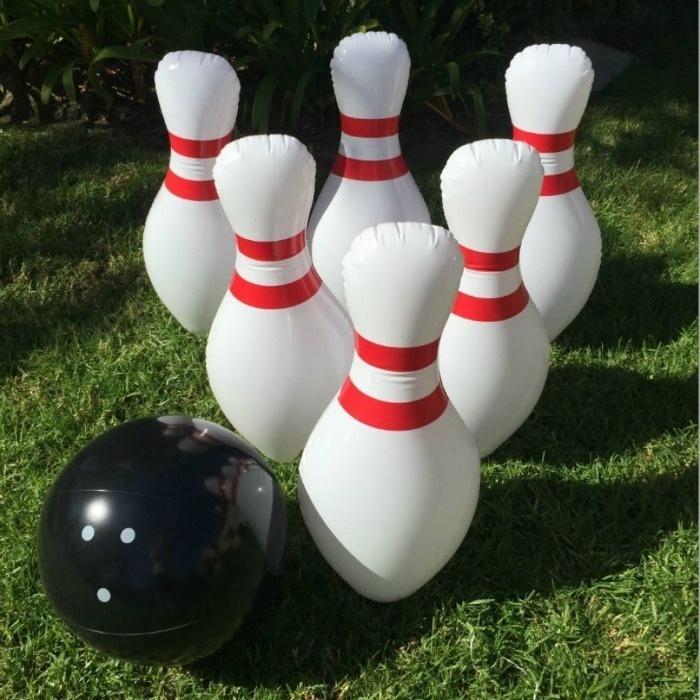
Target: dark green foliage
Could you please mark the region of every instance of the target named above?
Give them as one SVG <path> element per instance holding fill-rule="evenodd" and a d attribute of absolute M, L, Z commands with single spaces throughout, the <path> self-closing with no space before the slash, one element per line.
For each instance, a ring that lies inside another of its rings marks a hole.
<path fill-rule="evenodd" d="M 380 0 L 232 0 L 198 0 L 189 4 L 170 0 L 73 0 L 67 4 L 52 0 L 0 0 L 0 96 L 3 89 L 13 95 L 11 115 L 16 122 L 28 117 L 30 95 L 39 108 L 40 116 L 50 116 L 41 106 L 68 101 L 78 104 L 91 118 L 118 102 L 139 103 L 148 97 L 155 62 L 168 51 L 186 49 L 217 52 L 229 58 L 242 77 L 240 120 L 256 131 L 268 131 L 271 126 L 296 125 L 302 112 L 321 113 L 334 103 L 328 63 L 340 39 L 354 32 L 381 29 L 395 32 L 407 41 L 412 60 L 410 112 L 426 103 L 448 119 L 452 119 L 448 101 L 465 102 L 465 95 L 474 107 L 477 124 L 482 128 L 484 112 L 479 88 L 466 80 L 468 67 L 483 52 L 478 42 L 467 51 L 454 49 L 467 21 L 477 17 L 481 2 L 463 0 L 452 7 L 440 0 L 415 4 L 400 4 L 400 11 Z"/>
<path fill-rule="evenodd" d="M 38 92 L 41 104 L 48 104 L 54 94 L 62 93 L 73 103 L 80 101 L 84 109 L 90 113 L 92 106 L 88 91 L 108 104 L 123 90 L 136 99 L 143 99 L 146 88 L 143 63 L 156 61 L 148 11 L 163 0 L 138 0 L 134 2 L 122 0 L 76 0 L 66 3 L 49 0 L 5 0 L 0 7 L 0 59 L 3 72 L 14 73 L 14 85 L 26 76 L 27 93 Z M 126 70 L 115 70 L 115 66 L 126 63 Z M 108 74 L 116 77 L 106 87 Z M 130 75 L 130 81 L 124 85 L 124 75 Z M 33 70 L 24 72 L 30 64 Z"/>
<path fill-rule="evenodd" d="M 247 80 L 243 82 L 243 118 L 248 117 L 253 129 L 264 132 L 268 131 L 271 117 L 275 112 L 275 123 L 280 125 L 290 121 L 295 125 L 302 111 L 324 110 L 333 102 L 329 65 L 334 48 L 342 38 L 355 32 L 375 29 L 377 22 L 369 16 L 371 0 L 326 0 L 287 0 L 238 0 L 242 25 L 236 30 L 237 48 L 241 53 L 234 57 L 234 66 L 245 68 Z"/>
<path fill-rule="evenodd" d="M 396 33 L 406 41 L 412 63 L 412 69 L 406 104 L 407 111 L 414 111 L 422 105 L 427 105 L 449 121 L 456 123 L 446 98 L 459 102 L 468 109 L 465 95 L 469 97 L 474 109 L 478 133 L 485 133 L 485 111 L 481 93 L 477 86 L 465 80 L 466 69 L 477 59 L 494 52 L 486 50 L 457 50 L 456 42 L 468 20 L 473 20 L 483 5 L 479 0 L 462 0 L 457 3 L 447 3 L 442 0 L 430 0 L 425 2 L 393 4 L 389 2 L 379 3 L 376 11 L 382 26 Z"/>
<path fill-rule="evenodd" d="M 257 132 L 296 126 L 302 114 L 321 117 L 334 103 L 328 63 L 340 39 L 354 32 L 378 29 L 395 32 L 407 42 L 412 64 L 410 87 L 404 111 L 409 114 L 428 107 L 462 130 L 484 136 L 486 105 L 496 97 L 507 58 L 524 45 L 536 41 L 557 41 L 584 34 L 627 49 L 641 44 L 652 28 L 663 29 L 680 0 L 661 6 L 648 0 L 546 0 L 541 3 L 486 0 L 426 0 L 396 3 L 385 0 L 124 0 L 0 0 L 0 103 L 13 121 L 24 121 L 34 110 L 41 120 L 63 115 L 71 102 L 90 118 L 113 114 L 116 105 L 136 106 L 153 102 L 152 75 L 156 62 L 168 51 L 190 49 L 215 52 L 226 56 L 241 74 L 242 92 L 238 123 Z"/>

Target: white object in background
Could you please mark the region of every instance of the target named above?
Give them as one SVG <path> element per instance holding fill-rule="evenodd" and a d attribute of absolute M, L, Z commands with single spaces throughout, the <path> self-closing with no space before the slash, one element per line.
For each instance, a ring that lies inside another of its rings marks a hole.
<path fill-rule="evenodd" d="M 396 35 L 383 32 L 356 33 L 343 39 L 336 48 L 330 65 L 335 95 L 340 112 L 341 136 L 338 154 L 311 213 L 309 224 L 309 240 L 315 267 L 336 298 L 345 306 L 342 272 L 342 261 L 354 238 L 364 229 L 383 222 L 400 221 L 430 222 L 429 211 L 403 157 L 398 137 L 400 112 L 406 93 L 410 67 L 410 58 L 405 43 Z"/>
<path fill-rule="evenodd" d="M 316 166 L 306 147 L 293 137 L 280 135 L 246 136 L 224 147 L 212 170 L 218 194 L 235 233 L 237 249 L 234 273 L 210 330 L 206 351 L 206 366 L 211 389 L 223 413 L 237 431 L 265 455 L 277 461 L 290 461 L 299 454 L 324 408 L 341 385 L 352 359 L 353 340 L 349 319 L 315 272 L 306 243 L 306 226 L 313 196 Z"/>
<path fill-rule="evenodd" d="M 159 64 L 155 74 L 156 93 L 168 132 L 171 149 L 169 167 L 162 185 L 149 211 L 143 235 L 143 252 L 147 273 L 158 296 L 179 323 L 192 333 L 208 331 L 231 277 L 235 259 L 235 243 L 230 225 L 219 202 L 212 178 L 212 166 L 222 147 L 230 141 L 238 109 L 240 83 L 234 70 L 224 58 L 213 54 L 191 51 L 167 53 Z"/>
<path fill-rule="evenodd" d="M 386 603 L 409 596 L 439 572 L 459 547 L 470 525 L 477 502 L 480 479 L 480 463 L 474 439 L 448 399 L 440 382 L 437 359 L 438 343 L 456 293 L 463 259 L 453 236 L 443 228 L 420 223 L 387 223 L 365 230 L 355 240 L 343 262 L 346 297 L 355 329 L 355 354 L 348 377 L 315 426 L 300 460 L 298 490 L 301 513 L 316 545 L 331 567 L 359 594 Z"/>
<path fill-rule="evenodd" d="M 443 207 L 448 227 L 458 241 L 464 255 L 464 269 L 455 304 L 445 327 L 439 349 L 439 367 L 445 389 L 456 409 L 474 435 L 481 457 L 488 455 L 517 430 L 530 414 L 540 397 L 548 374 L 550 347 L 545 326 L 522 281 L 518 259 L 523 234 L 537 203 L 543 177 L 543 169 L 537 151 L 526 144 L 504 139 L 489 139 L 475 142 L 457 149 L 448 159 L 441 177 Z"/>
<path fill-rule="evenodd" d="M 601 255 L 601 234 L 594 214 L 580 186 L 574 168 L 574 145 L 575 133 L 584 113 L 594 78 L 592 65 L 584 51 L 575 46 L 542 44 L 529 46 L 513 58 L 504 76 L 514 140 L 526 142 L 539 151 L 545 174 L 539 201 L 523 239 L 520 260 L 525 285 L 542 316 L 551 341 L 561 333 L 579 313 L 589 298 L 597 278 Z"/>

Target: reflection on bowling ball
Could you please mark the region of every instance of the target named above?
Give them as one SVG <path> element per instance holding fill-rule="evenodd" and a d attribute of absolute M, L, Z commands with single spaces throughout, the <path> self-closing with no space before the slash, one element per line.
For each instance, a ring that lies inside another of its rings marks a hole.
<path fill-rule="evenodd" d="M 212 653 L 236 633 L 254 603 L 259 607 L 268 583 L 281 572 L 287 538 L 287 513 L 282 492 L 262 457 L 238 436 L 214 423 L 182 416 L 137 419 L 110 430 L 91 442 L 71 460 L 54 483 L 44 503 L 39 524 L 39 562 L 41 578 L 49 601 L 68 627 L 94 647 L 110 655 L 140 663 L 184 664 Z"/>

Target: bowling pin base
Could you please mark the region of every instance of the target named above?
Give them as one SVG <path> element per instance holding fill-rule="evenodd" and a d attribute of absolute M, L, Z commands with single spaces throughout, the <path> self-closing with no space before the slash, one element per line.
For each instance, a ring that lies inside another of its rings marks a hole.
<path fill-rule="evenodd" d="M 148 276 L 154 289 L 163 303 L 180 324 L 188 331 L 198 333 L 209 331 L 216 313 L 228 287 L 235 264 L 236 248 L 233 232 L 218 201 L 192 203 L 174 196 L 162 186 L 147 217 L 143 236 L 143 255 Z"/>
<path fill-rule="evenodd" d="M 525 232 L 520 253 L 520 264 L 523 281 L 545 324 L 550 342 L 555 339 L 576 317 L 584 307 L 595 285 L 600 265 L 602 244 L 600 230 L 583 190 L 579 188 L 562 197 L 541 197 Z"/>
<path fill-rule="evenodd" d="M 454 409 L 450 405 L 441 418 L 418 430 L 400 431 L 377 431 L 350 418 L 334 400 L 321 418 L 302 455 L 299 471 L 298 492 L 300 508 L 306 525 L 317 547 L 330 566 L 360 595 L 376 602 L 393 602 L 410 596 L 436 575 L 453 556 L 467 533 L 477 504 L 480 478 L 480 466 L 475 443 Z M 323 436 L 327 429 L 345 423 L 342 437 L 330 444 Z"/>
<path fill-rule="evenodd" d="M 206 368 L 211 389 L 224 415 L 241 435 L 269 458 L 281 462 L 291 461 L 299 455 L 318 418 L 339 387 L 350 365 L 352 357 L 352 336 L 349 322 L 329 293 L 323 288 L 307 302 L 286 309 L 260 310 L 244 305 L 227 292 L 211 328 L 206 349 Z"/>
<path fill-rule="evenodd" d="M 306 523 L 314 522 L 314 540 L 319 550 L 325 553 L 327 563 L 342 577 L 349 570 L 353 573 L 344 580 L 355 592 L 376 602 L 385 603 L 395 602 L 412 594 L 418 587 L 411 586 L 402 590 L 397 590 L 395 582 L 383 578 L 364 565 L 361 561 L 352 555 L 333 534 L 316 509 L 304 486 L 303 479 L 299 478 L 298 493 L 301 512 Z"/>
<path fill-rule="evenodd" d="M 451 316 L 443 333 L 439 354 L 440 370 L 444 387 L 455 408 L 474 436 L 481 458 L 488 456 L 512 435 L 529 416 L 540 398 L 548 375 L 550 347 L 542 320 L 531 300 L 527 307 L 515 317 L 496 323 L 485 323 Z"/>

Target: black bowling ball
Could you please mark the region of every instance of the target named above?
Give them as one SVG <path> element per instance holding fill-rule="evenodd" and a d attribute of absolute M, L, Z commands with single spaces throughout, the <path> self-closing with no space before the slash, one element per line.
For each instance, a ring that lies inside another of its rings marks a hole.
<path fill-rule="evenodd" d="M 255 602 L 257 610 L 268 580 L 281 572 L 286 544 L 287 513 L 282 492 L 261 455 L 232 432 L 213 423 L 183 416 L 168 416 L 131 421 L 110 430 L 87 444 L 62 471 L 45 499 L 39 525 L 39 566 L 44 589 L 55 611 L 75 634 L 106 654 L 140 663 L 185 664 L 214 652 L 237 632 Z"/>

